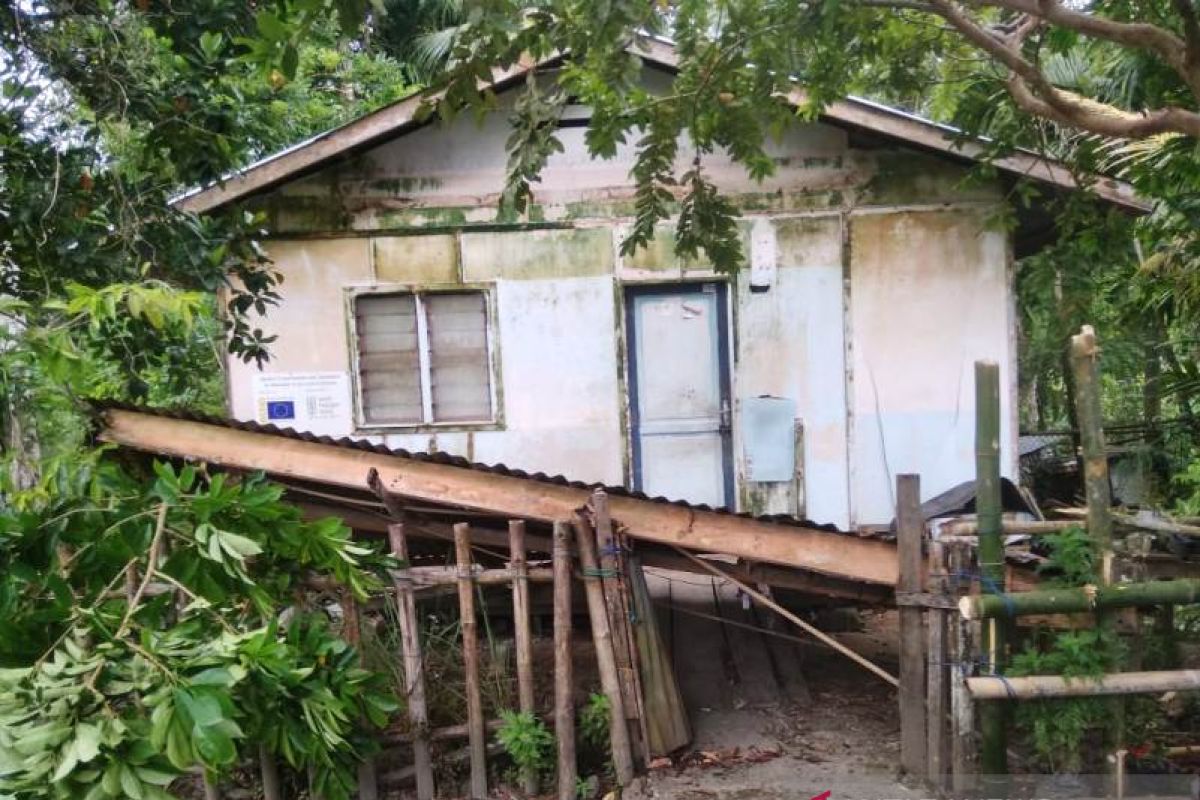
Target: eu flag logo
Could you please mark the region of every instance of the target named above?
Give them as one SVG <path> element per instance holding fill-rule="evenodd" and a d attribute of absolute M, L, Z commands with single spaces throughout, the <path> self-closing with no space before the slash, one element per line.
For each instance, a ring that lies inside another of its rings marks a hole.
<path fill-rule="evenodd" d="M 291 400 L 285 401 L 267 401 L 267 420 L 276 420 L 295 419 L 295 402 Z"/>

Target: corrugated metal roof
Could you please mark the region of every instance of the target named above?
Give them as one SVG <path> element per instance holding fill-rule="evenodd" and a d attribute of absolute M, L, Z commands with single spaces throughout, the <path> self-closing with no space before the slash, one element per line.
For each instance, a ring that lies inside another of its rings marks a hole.
<path fill-rule="evenodd" d="M 159 409 L 119 403 L 96 403 L 93 407 L 100 416 L 108 409 L 115 409 L 275 436 L 283 438 L 379 454 L 409 460 L 441 464 L 493 474 L 584 490 L 604 489 L 610 495 L 626 497 L 699 511 L 711 512 L 768 523 L 794 526 L 857 537 L 830 524 L 822 524 L 788 515 L 757 515 L 657 496 L 653 496 L 621 486 L 575 480 L 562 475 L 552 475 L 542 472 L 530 472 L 503 464 L 484 464 L 444 452 L 426 453 L 394 448 L 359 438 L 323 436 L 274 425 L 197 413 L 192 411 Z"/>

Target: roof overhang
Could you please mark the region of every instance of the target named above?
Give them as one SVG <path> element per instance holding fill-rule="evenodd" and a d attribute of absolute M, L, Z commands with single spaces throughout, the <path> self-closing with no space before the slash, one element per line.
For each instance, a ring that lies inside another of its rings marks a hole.
<path fill-rule="evenodd" d="M 265 158 L 213 184 L 182 195 L 174 204 L 181 210 L 199 214 L 214 211 L 310 173 L 332 161 L 415 129 L 424 124 L 428 107 L 442 98 L 441 91 L 415 94 Z M 987 142 L 966 138 L 956 129 L 861 98 L 849 98 L 825 106 L 820 119 L 826 123 L 862 131 L 960 161 L 981 162 L 988 158 Z M 1129 212 L 1145 213 L 1150 206 L 1139 198 L 1128 183 L 1102 176 L 1091 176 L 1084 187 L 1065 165 L 1030 152 L 1020 150 L 989 160 L 999 171 L 1013 177 L 1027 178 L 1062 191 L 1088 190 L 1100 199 Z M 494 71 L 490 82 L 481 84 L 481 89 L 498 92 L 512 87 L 532 72 L 561 60 L 558 55 L 539 60 L 528 59 Z M 679 64 L 674 46 L 664 41 L 647 36 L 631 48 L 650 65 L 673 72 Z M 788 95 L 788 101 L 799 107 L 808 99 L 799 88 Z"/>
<path fill-rule="evenodd" d="M 349 439 L 336 440 L 258 424 L 123 408 L 102 410 L 99 438 L 123 448 L 165 458 L 202 462 L 213 467 L 245 472 L 261 471 L 286 485 L 300 484 L 324 497 L 359 496 L 369 491 L 368 476 L 376 471 L 381 488 L 409 503 L 441 506 L 548 524 L 573 519 L 598 486 L 496 466 L 477 464 L 443 454 L 408 453 Z M 762 518 L 650 497 L 611 486 L 606 488 L 611 515 L 628 536 L 648 544 L 733 556 L 749 564 L 778 565 L 833 581 L 832 586 L 869 585 L 889 589 L 895 586 L 899 569 L 895 545 L 885 540 L 865 538 L 791 518 Z"/>

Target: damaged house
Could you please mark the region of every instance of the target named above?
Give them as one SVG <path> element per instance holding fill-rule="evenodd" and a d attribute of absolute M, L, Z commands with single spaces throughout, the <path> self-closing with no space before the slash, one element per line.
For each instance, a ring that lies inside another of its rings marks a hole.
<path fill-rule="evenodd" d="M 742 227 L 749 268 L 733 277 L 676 257 L 669 223 L 652 246 L 628 257 L 619 252 L 633 215 L 630 149 L 607 161 L 589 159 L 584 142 L 588 109 L 573 107 L 557 131 L 566 151 L 551 158 L 524 219 L 498 219 L 510 106 L 528 67 L 512 69 L 497 81 L 498 108 L 481 122 L 461 117 L 449 126 L 418 119 L 419 97 L 409 98 L 253 165 L 232 178 L 183 198 L 181 207 L 205 214 L 237 206 L 265 212 L 270 233 L 265 249 L 284 278 L 281 305 L 265 319 L 264 331 L 279 336 L 263 369 L 230 359 L 228 408 L 233 418 L 337 437 L 361 438 L 412 452 L 437 452 L 758 515 L 785 514 L 851 529 L 888 524 L 893 516 L 895 475 L 919 472 L 928 498 L 973 477 L 972 363 L 980 358 L 999 362 L 1003 385 L 1003 471 L 1017 476 L 1015 260 L 1054 235 L 1049 222 L 1026 210 L 1011 228 L 1008 190 L 1019 177 L 1059 192 L 1076 188 L 1067 171 L 1020 152 L 1001 160 L 993 178 L 972 178 L 972 145 L 957 149 L 947 129 L 860 99 L 833 104 L 817 122 L 799 121 L 771 146 L 777 173 L 759 185 L 738 166 L 714 155 L 705 168 L 744 213 Z M 669 46 L 645 43 L 645 82 L 652 87 L 673 69 Z M 1120 183 L 1100 181 L 1092 188 L 1104 201 L 1133 209 L 1138 203 Z M 692 158 L 685 144 L 678 155 L 681 170 Z"/>

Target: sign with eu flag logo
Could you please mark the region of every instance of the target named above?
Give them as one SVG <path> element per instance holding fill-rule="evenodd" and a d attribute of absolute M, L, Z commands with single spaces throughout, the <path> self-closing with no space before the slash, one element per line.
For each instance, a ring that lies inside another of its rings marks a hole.
<path fill-rule="evenodd" d="M 274 400 L 267 402 L 266 407 L 268 421 L 285 420 L 294 420 L 296 415 L 295 408 L 295 402 L 291 400 Z"/>
<path fill-rule="evenodd" d="M 349 377 L 347 373 L 327 372 L 323 373 L 257 373 L 253 379 L 257 421 L 320 435 L 344 436 L 352 432 L 353 428 Z"/>

